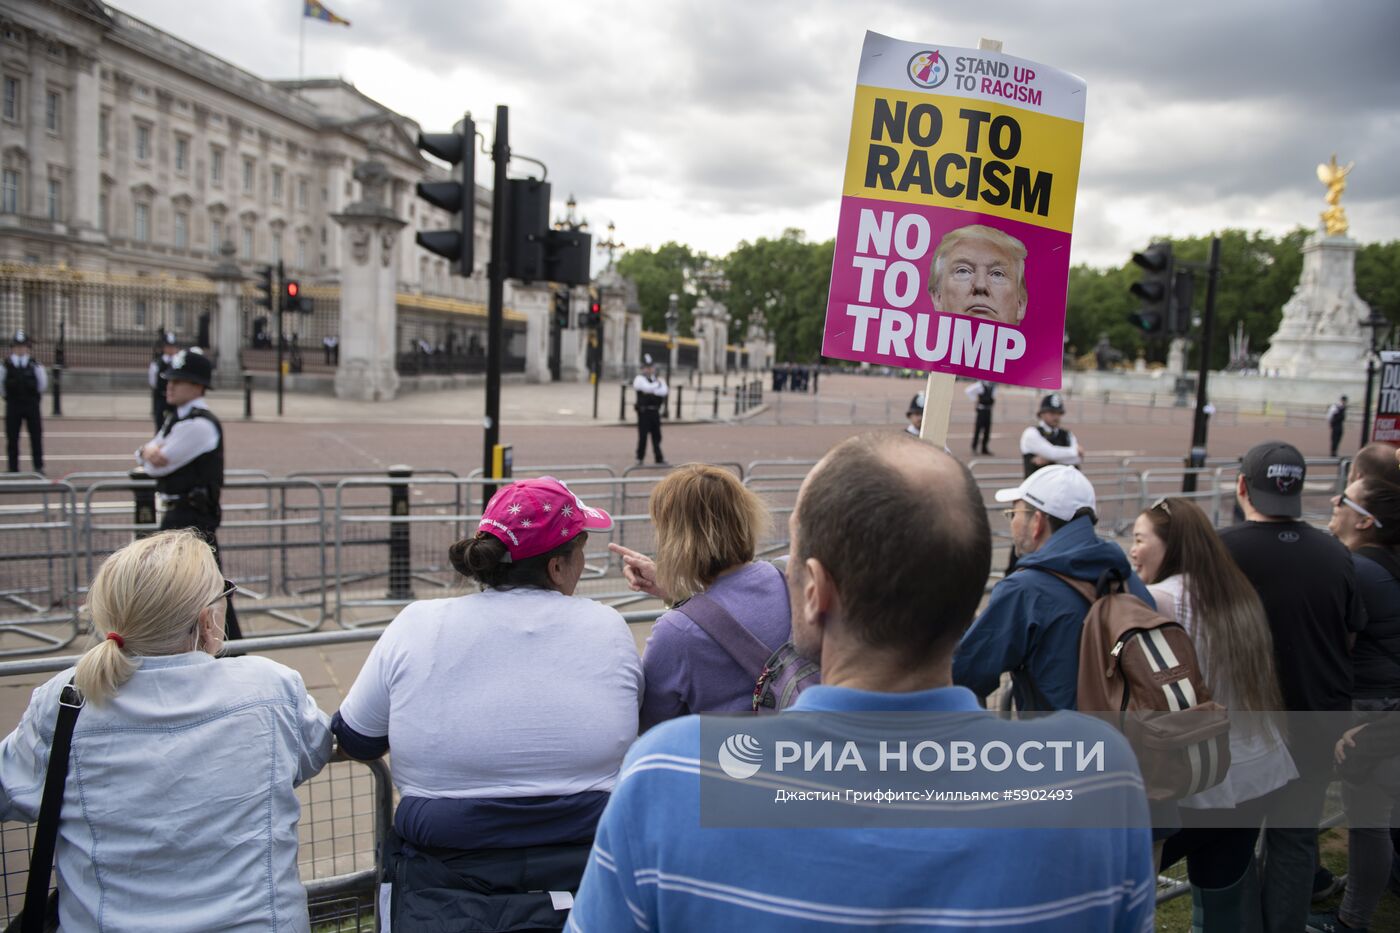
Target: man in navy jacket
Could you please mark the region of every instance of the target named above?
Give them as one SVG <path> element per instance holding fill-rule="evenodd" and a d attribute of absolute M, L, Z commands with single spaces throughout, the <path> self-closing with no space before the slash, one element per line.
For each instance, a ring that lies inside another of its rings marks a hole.
<path fill-rule="evenodd" d="M 998 490 L 996 500 L 1013 504 L 1005 513 L 1010 521 L 1013 542 L 1020 557 L 1016 571 L 996 585 L 987 606 L 962 638 L 954 657 L 954 682 L 984 698 L 998 686 L 1003 672 L 1012 672 L 1014 700 L 1020 710 L 1076 709 L 1080 631 L 1090 604 L 1066 583 L 1045 570 L 1096 583 L 1105 570 L 1116 571 L 1128 584 L 1129 591 L 1155 609 L 1155 603 L 1117 544 L 1100 540 L 1096 534 L 1095 494 L 1091 482 L 1072 466 L 1053 465 L 1040 468 L 1016 488 Z"/>

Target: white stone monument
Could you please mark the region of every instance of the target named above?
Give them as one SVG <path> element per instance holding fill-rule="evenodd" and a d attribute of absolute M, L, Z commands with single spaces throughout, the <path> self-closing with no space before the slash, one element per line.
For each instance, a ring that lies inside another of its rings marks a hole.
<path fill-rule="evenodd" d="M 1369 341 L 1362 333 L 1371 308 L 1355 292 L 1354 260 L 1359 244 L 1347 235 L 1348 223 L 1339 202 L 1351 164 L 1339 168 L 1334 154 L 1330 163 L 1318 166 L 1319 177 L 1328 187 L 1327 200 L 1330 206 L 1322 215 L 1323 228 L 1311 235 L 1303 246 L 1303 268 L 1299 284 L 1284 307 L 1282 320 L 1259 364 L 1263 372 L 1293 378 L 1354 380 L 1364 367 Z"/>

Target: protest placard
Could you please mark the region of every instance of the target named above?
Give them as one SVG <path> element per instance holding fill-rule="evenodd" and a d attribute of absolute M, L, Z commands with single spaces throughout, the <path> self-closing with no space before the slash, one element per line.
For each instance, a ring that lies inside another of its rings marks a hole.
<path fill-rule="evenodd" d="M 1060 388 L 1071 233 L 1082 141 L 1086 84 L 1075 75 L 995 51 L 910 43 L 867 32 L 861 58 L 822 349 L 824 356 L 1050 389 Z"/>
<path fill-rule="evenodd" d="M 1377 401 L 1376 413 L 1371 441 L 1386 443 L 1400 447 L 1400 351 L 1381 351 L 1381 385 Z"/>

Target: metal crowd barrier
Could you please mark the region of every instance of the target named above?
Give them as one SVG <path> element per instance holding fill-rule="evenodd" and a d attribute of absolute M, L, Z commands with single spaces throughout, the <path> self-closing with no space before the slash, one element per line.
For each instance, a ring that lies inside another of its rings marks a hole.
<path fill-rule="evenodd" d="M 45 480 L 7 479 L 0 482 L 0 656 L 14 656 L 59 649 L 73 642 L 79 634 L 76 597 L 80 572 L 75 559 L 79 538 L 74 524 L 76 492 L 70 484 Z"/>

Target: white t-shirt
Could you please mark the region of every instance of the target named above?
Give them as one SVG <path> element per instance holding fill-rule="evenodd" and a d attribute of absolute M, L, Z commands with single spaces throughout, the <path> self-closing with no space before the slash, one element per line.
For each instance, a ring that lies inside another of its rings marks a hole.
<path fill-rule="evenodd" d="M 623 757 L 637 735 L 643 684 L 640 656 L 626 623 L 615 610 L 588 599 L 535 588 L 522 588 L 412 603 L 390 624 L 375 645 L 338 712 L 350 728 L 368 737 L 389 737 L 393 779 L 402 794 L 430 798 L 504 797 L 562 795 L 613 789 Z"/>

